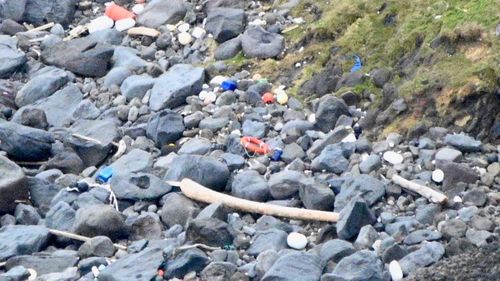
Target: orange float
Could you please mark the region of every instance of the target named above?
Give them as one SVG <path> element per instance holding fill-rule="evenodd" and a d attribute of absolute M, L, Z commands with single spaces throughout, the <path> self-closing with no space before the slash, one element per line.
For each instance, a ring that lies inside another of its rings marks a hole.
<path fill-rule="evenodd" d="M 105 14 L 107 16 L 115 21 L 130 18 L 134 18 L 135 14 L 120 6 L 114 3 L 111 3 L 110 5 L 106 7 Z"/>
<path fill-rule="evenodd" d="M 254 153 L 264 155 L 269 153 L 270 149 L 269 145 L 255 137 L 246 136 L 241 138 L 241 143 L 244 147 L 247 150 Z"/>

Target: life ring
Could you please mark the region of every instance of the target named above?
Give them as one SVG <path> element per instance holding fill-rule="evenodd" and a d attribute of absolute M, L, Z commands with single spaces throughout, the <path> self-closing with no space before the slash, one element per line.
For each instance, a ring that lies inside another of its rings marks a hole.
<path fill-rule="evenodd" d="M 243 145 L 245 149 L 251 152 L 264 155 L 270 153 L 270 146 L 257 138 L 248 136 L 246 136 L 241 138 L 241 144 Z"/>

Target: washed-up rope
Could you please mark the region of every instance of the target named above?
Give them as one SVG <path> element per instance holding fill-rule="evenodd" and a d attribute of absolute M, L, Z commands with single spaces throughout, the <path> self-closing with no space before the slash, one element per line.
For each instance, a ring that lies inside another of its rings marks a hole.
<path fill-rule="evenodd" d="M 119 211 L 118 201 L 116 196 L 113 190 L 112 189 L 110 184 L 106 184 L 104 185 L 100 184 L 92 183 L 85 181 L 89 186 L 89 188 L 102 188 L 108 191 L 110 194 L 108 198 L 109 204 L 118 211 Z M 67 187 L 66 190 L 72 192 L 80 192 L 80 190 L 76 187 Z"/>

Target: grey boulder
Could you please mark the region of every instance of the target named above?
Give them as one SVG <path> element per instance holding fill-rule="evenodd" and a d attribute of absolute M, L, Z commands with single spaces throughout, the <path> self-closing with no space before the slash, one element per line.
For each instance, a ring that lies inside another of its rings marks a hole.
<path fill-rule="evenodd" d="M 181 0 L 171 0 L 167 1 L 161 0 L 153 0 L 148 3 L 143 11 L 138 15 L 137 20 L 138 24 L 149 27 L 156 28 L 161 25 L 168 24 L 175 24 L 184 18 L 186 14 L 187 10 L 185 3 Z"/>
<path fill-rule="evenodd" d="M 460 150 L 462 152 L 476 152 L 481 151 L 482 147 L 482 143 L 467 135 L 463 134 L 449 134 L 445 136 L 444 142 L 449 145 L 453 146 Z"/>
<path fill-rule="evenodd" d="M 320 257 L 314 254 L 302 252 L 295 252 L 295 251 L 286 254 L 278 258 L 271 268 L 266 273 L 262 279 L 262 281 L 293 281 L 297 280 L 306 281 L 318 281 L 322 272 L 322 268 L 320 265 Z"/>
<path fill-rule="evenodd" d="M 0 1 L 0 18 L 5 19 L 10 19 L 14 21 L 19 21 L 21 20 L 25 10 L 27 0 L 20 0 L 16 1 L 2 0 L 4 1 Z"/>
<path fill-rule="evenodd" d="M 215 40 L 220 43 L 224 42 L 237 36 L 244 31 L 246 17 L 244 9 L 222 8 L 214 8 L 208 12 L 205 26 L 207 31 L 213 35 Z"/>
<path fill-rule="evenodd" d="M 190 65 L 182 64 L 176 64 L 164 74 L 158 77 L 151 91 L 151 96 L 149 102 L 149 106 L 153 111 L 158 111 L 164 108 L 173 108 L 183 104 L 188 96 L 197 95 L 202 89 L 202 87 L 205 77 L 204 69 L 199 67 L 194 67 Z"/>
<path fill-rule="evenodd" d="M 411 273 L 422 267 L 427 266 L 436 262 L 444 255 L 445 249 L 443 245 L 438 242 L 424 242 L 422 246 L 419 250 L 414 251 L 402 258 L 399 262 L 404 274 L 406 275 Z"/>
<path fill-rule="evenodd" d="M 242 46 L 245 56 L 253 58 L 259 58 L 261 59 L 277 57 L 282 53 L 285 48 L 285 42 L 283 36 L 273 33 L 268 32 L 259 26 L 252 26 L 247 29 L 242 36 Z"/>
<path fill-rule="evenodd" d="M 0 35 L 0 78 L 8 78 L 22 66 L 24 65 L 27 60 L 25 54 L 17 49 L 18 40 L 7 35 Z"/>
<path fill-rule="evenodd" d="M 364 199 L 369 206 L 373 205 L 376 202 L 385 195 L 385 184 L 377 179 L 368 175 L 358 175 L 360 176 L 350 177 L 345 180 L 341 187 L 340 193 L 336 196 L 335 201 L 335 210 L 341 210 L 347 205 L 350 200 L 359 195 Z"/>
<path fill-rule="evenodd" d="M 116 173 L 111 179 L 110 183 L 113 187 L 113 191 L 118 199 L 137 201 L 148 200 L 155 200 L 171 191 L 171 186 L 166 183 L 159 178 L 151 174 L 141 173 L 134 174 L 128 173 Z"/>
<path fill-rule="evenodd" d="M 46 245 L 50 237 L 49 231 L 46 227 L 42 226 L 9 225 L 4 227 L 0 228 L 0 261 L 4 261 L 12 257 L 20 255 L 28 255 L 42 250 Z"/>
<path fill-rule="evenodd" d="M 362 250 L 342 259 L 336 266 L 333 272 L 322 276 L 321 281 L 329 281 L 352 280 L 360 280 L 381 281 L 386 280 L 383 273 L 384 269 L 382 261 L 377 258 L 377 254 L 374 252 L 366 250 Z"/>
<path fill-rule="evenodd" d="M 24 15 L 23 17 L 26 22 L 37 24 L 43 24 L 47 22 L 56 22 L 61 24 L 66 25 L 72 22 L 76 9 L 77 4 L 78 0 L 64 0 L 60 1 L 44 0 L 27 0 Z"/>
<path fill-rule="evenodd" d="M 337 224 L 337 233 L 339 238 L 346 240 L 357 236 L 360 230 L 363 226 L 372 224 L 376 222 L 375 216 L 367 204 L 364 200 L 358 197 L 351 200 L 341 211 L 339 220 Z"/>
<path fill-rule="evenodd" d="M 52 144 L 54 141 L 52 134 L 42 130 L 28 127 L 12 122 L 8 122 L 0 119 L 0 149 L 6 152 L 11 158 L 22 161 L 39 161 L 48 159 L 51 155 Z"/>
<path fill-rule="evenodd" d="M 53 65 L 83 76 L 97 77 L 101 77 L 107 74 L 109 64 L 113 55 L 114 49 L 112 46 L 104 43 L 97 42 L 91 38 L 87 37 L 64 41 L 42 51 L 42 61 L 49 65 Z"/>
<path fill-rule="evenodd" d="M 155 82 L 155 79 L 147 75 L 132 75 L 125 79 L 121 85 L 120 89 L 122 94 L 127 98 L 127 101 L 137 98 L 142 99 L 148 90 L 152 88 Z"/>
<path fill-rule="evenodd" d="M 26 200 L 29 196 L 26 177 L 21 167 L 11 161 L 6 157 L 0 155 L 0 215 L 6 213 L 11 213 L 15 209 L 16 205 L 15 200 Z"/>
<path fill-rule="evenodd" d="M 316 127 L 326 133 L 333 129 L 339 117 L 342 115 L 350 116 L 349 109 L 343 100 L 330 95 L 326 95 L 320 99 L 318 103 L 318 107 L 316 111 Z"/>
<path fill-rule="evenodd" d="M 213 157 L 193 155 L 178 155 L 173 161 L 174 165 L 168 170 L 165 179 L 168 180 L 179 181 L 185 178 L 190 179 L 202 185 L 215 190 L 220 191 L 224 190 L 230 174 L 228 167 L 224 164 Z"/>
<path fill-rule="evenodd" d="M 75 233 L 91 237 L 98 236 L 107 236 L 113 239 L 126 237 L 128 233 L 128 230 L 123 217 L 121 213 L 109 205 L 95 205 L 87 207 L 81 208 L 76 212 L 75 224 L 73 228 Z"/>
<path fill-rule="evenodd" d="M 256 171 L 252 170 L 248 170 L 240 173 L 235 176 L 232 182 L 231 190 L 233 195 L 237 197 L 249 200 L 261 202 L 266 202 L 270 195 L 269 188 L 267 183 L 265 179 Z"/>
<path fill-rule="evenodd" d="M 15 100 L 17 106 L 20 107 L 31 104 L 40 99 L 48 97 L 64 86 L 69 80 L 69 76 L 64 70 L 54 67 L 45 67 L 38 71 L 35 76 L 30 79 L 23 87 L 18 93 Z"/>
<path fill-rule="evenodd" d="M 160 148 L 165 145 L 170 144 L 175 142 L 182 137 L 185 128 L 183 119 L 181 115 L 173 111 L 167 109 L 162 111 L 151 116 L 148 122 L 146 132 L 147 136 L 154 141 L 156 145 Z"/>

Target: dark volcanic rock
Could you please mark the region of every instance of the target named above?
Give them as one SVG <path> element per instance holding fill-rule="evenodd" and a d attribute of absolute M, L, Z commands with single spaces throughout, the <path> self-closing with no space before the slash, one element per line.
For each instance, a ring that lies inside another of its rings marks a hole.
<path fill-rule="evenodd" d="M 0 261 L 4 261 L 10 257 L 37 252 L 43 249 L 47 244 L 49 237 L 49 230 L 43 226 L 32 226 L 11 225 L 0 228 Z"/>
<path fill-rule="evenodd" d="M 160 112 L 154 115 L 149 119 L 146 132 L 147 136 L 153 140 L 159 148 L 165 145 L 169 144 L 174 143 L 181 138 L 185 128 L 182 116 L 177 113 L 167 109 Z"/>
<path fill-rule="evenodd" d="M 73 72 L 82 76 L 101 77 L 107 74 L 108 66 L 113 55 L 114 48 L 110 45 L 97 42 L 88 37 L 85 37 L 62 42 L 42 51 L 42 58 L 45 63 L 57 66 Z"/>
<path fill-rule="evenodd" d="M 91 237 L 102 235 L 107 236 L 114 239 L 119 238 L 126 237 L 128 232 L 122 214 L 109 205 L 95 205 L 79 209 L 76 213 L 74 228 L 75 233 Z"/>
<path fill-rule="evenodd" d="M 226 41 L 237 36 L 243 32 L 246 19 L 245 11 L 243 9 L 221 8 L 214 8 L 208 12 L 206 23 L 206 27 L 207 31 L 214 35 L 215 40 L 221 43 Z"/>
<path fill-rule="evenodd" d="M 193 155 L 180 155 L 174 159 L 175 165 L 170 168 L 165 176 L 166 181 L 167 180 L 179 181 L 185 178 L 189 178 L 202 185 L 218 191 L 224 190 L 230 174 L 228 167 L 224 164 L 213 157 Z"/>
<path fill-rule="evenodd" d="M 11 158 L 22 161 L 39 161 L 48 159 L 51 155 L 52 144 L 54 140 L 51 134 L 45 131 L 20 125 L 12 122 L 8 122 L 0 119 L 0 149 L 6 151 Z"/>
<path fill-rule="evenodd" d="M 318 255 L 301 252 L 291 252 L 278 258 L 271 268 L 266 273 L 262 279 L 262 281 L 293 281 L 297 280 L 306 281 L 318 281 L 321 275 L 322 269 L 320 265 L 320 259 Z"/>
<path fill-rule="evenodd" d="M 17 165 L 6 157 L 0 155 L 0 215 L 7 213 L 11 213 L 15 209 L 16 205 L 15 200 L 24 200 L 28 199 L 29 195 L 27 185 L 27 181 L 24 173 L 22 169 Z"/>
<path fill-rule="evenodd" d="M 24 65 L 27 60 L 25 54 L 17 49 L 18 41 L 16 38 L 12 38 L 7 35 L 0 35 L 0 78 L 7 78 L 9 77 L 22 66 Z"/>
<path fill-rule="evenodd" d="M 222 247 L 233 244 L 233 237 L 231 233 L 230 226 L 226 223 L 218 219 L 214 218 L 203 218 L 201 219 L 196 219 L 191 221 L 188 226 L 186 230 L 186 238 L 191 241 L 195 243 L 200 243 L 205 244 L 211 246 Z"/>
<path fill-rule="evenodd" d="M 59 1 L 45 0 L 27 0 L 24 15 L 23 17 L 26 22 L 33 23 L 39 25 L 52 21 L 66 25 L 70 23 L 73 19 L 76 10 L 77 0 L 63 0 Z"/>

